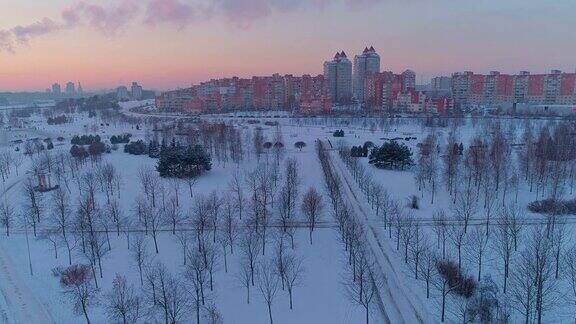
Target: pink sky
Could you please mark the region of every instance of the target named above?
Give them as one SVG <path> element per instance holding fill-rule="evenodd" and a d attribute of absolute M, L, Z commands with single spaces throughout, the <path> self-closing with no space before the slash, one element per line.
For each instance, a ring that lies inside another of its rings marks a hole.
<path fill-rule="evenodd" d="M 540 73 L 555 68 L 573 72 L 575 67 L 576 35 L 566 32 L 576 28 L 572 14 L 576 8 L 574 1 L 555 1 L 552 5 L 538 0 L 481 1 L 421 0 L 140 0 L 68 1 L 3 0 L 0 24 L 0 90 L 43 90 L 55 82 L 80 81 L 86 89 L 110 88 L 137 80 L 147 88 L 164 89 L 182 87 L 210 78 L 251 75 L 321 73 L 323 61 L 329 58 L 338 50 L 344 50 L 351 56 L 372 44 L 381 55 L 383 69 L 399 72 L 409 67 L 418 73 L 418 80 L 427 81 L 430 77 L 465 70 L 484 72 L 494 69 L 512 73 L 525 69 Z"/>

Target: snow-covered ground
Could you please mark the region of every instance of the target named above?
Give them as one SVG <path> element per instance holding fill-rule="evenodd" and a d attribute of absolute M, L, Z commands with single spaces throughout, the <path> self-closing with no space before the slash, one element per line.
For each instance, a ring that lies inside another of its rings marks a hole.
<path fill-rule="evenodd" d="M 431 130 L 410 118 L 397 119 L 394 123 L 378 118 L 355 119 L 337 118 L 292 118 L 286 113 L 238 113 L 234 114 L 206 116 L 205 120 L 229 123 L 240 129 L 246 157 L 240 164 L 218 162 L 213 158 L 213 169 L 199 178 L 193 189 L 194 197 L 212 192 L 223 195 L 234 176 L 253 170 L 258 164 L 256 157 L 251 151 L 254 129 L 261 127 L 266 139 L 271 141 L 279 129 L 286 147 L 283 159 L 294 158 L 298 161 L 302 181 L 301 192 L 312 186 L 324 194 L 324 179 L 313 145 L 317 139 L 337 145 L 340 140 L 331 136 L 335 129 L 344 129 L 346 136 L 341 140 L 348 145 L 361 145 L 368 140 L 378 145 L 395 137 L 417 137 L 405 143 L 416 153 L 418 145 Z M 18 225 L 9 236 L 0 235 L 0 323 L 77 323 L 83 321 L 83 317 L 74 313 L 68 296 L 63 295 L 59 280 L 51 270 L 68 265 L 65 247 L 59 246 L 57 259 L 50 241 L 36 239 L 29 230 L 26 236 L 23 227 Z M 305 270 L 302 282 L 294 290 L 294 309 L 290 310 L 287 293 L 281 290 L 272 307 L 275 323 L 363 323 L 363 310 L 347 298 L 342 283 L 347 257 L 335 226 L 328 198 L 324 197 L 325 206 L 322 216 L 325 225 L 316 229 L 313 246 L 308 243 L 306 228 L 297 229 L 295 254 L 302 257 Z M 382 309 L 373 308 L 372 322 L 403 323 L 439 323 L 439 291 L 433 288 L 431 299 L 426 299 L 425 282 L 415 280 L 409 265 L 404 265 L 402 252 L 398 252 L 344 163 L 340 159 L 337 151 L 330 151 L 334 168 L 345 181 L 343 191 L 358 218 L 368 226 L 367 239 L 378 261 L 378 268 L 385 279 L 381 293 Z M 142 121 L 138 125 L 117 121 L 105 121 L 82 114 L 74 114 L 72 123 L 61 125 L 47 125 L 44 117 L 35 114 L 24 129 L 20 129 L 2 149 L 13 151 L 17 145 L 22 149 L 14 154 L 23 154 L 22 145 L 10 142 L 17 139 L 65 137 L 62 143 L 55 142 L 53 154 L 69 151 L 73 135 L 98 134 L 106 141 L 113 135 L 132 133 L 133 139 L 149 140 L 154 137 L 153 126 Z M 221 259 L 215 275 L 215 288 L 208 295 L 222 315 L 225 323 L 269 323 L 267 308 L 256 287 L 252 288 L 250 305 L 246 303 L 244 289 L 236 277 L 239 267 L 238 253 L 229 257 L 229 272 L 225 273 Z M 419 210 L 412 211 L 416 219 L 431 220 L 435 211 L 441 208 L 449 212 L 452 204 L 451 198 L 441 181 L 433 205 L 428 192 L 419 192 L 413 170 L 393 171 L 375 169 L 362 159 L 374 180 L 386 188 L 391 197 L 404 203 L 413 195 L 421 197 Z M 89 308 L 92 323 L 108 323 L 104 306 L 115 274 L 123 274 L 136 289 L 140 290 L 139 272 L 128 248 L 127 235 L 111 233 L 111 249 L 103 259 L 100 287 L 100 302 Z M 136 219 L 133 202 L 141 193 L 138 172 L 143 167 L 153 168 L 157 161 L 146 156 L 129 156 L 120 149 L 103 156 L 103 163 L 111 163 L 121 175 L 122 185 L 119 199 L 123 213 Z M 179 276 L 185 272 L 181 248 L 175 236 L 169 231 L 160 233 L 158 242 L 159 254 L 154 253 L 152 238 L 148 237 L 148 251 L 154 260 L 164 263 L 172 274 Z M 26 156 L 19 167 L 19 176 L 13 171 L 3 184 L 1 200 L 14 206 L 20 215 L 25 201 L 21 186 L 32 161 Z M 560 304 L 545 313 L 546 322 L 571 322 L 575 307 Z M 500 283 L 502 275 L 494 253 L 488 250 L 484 272 Z M 466 145 L 481 130 L 470 121 L 458 127 L 459 139 Z M 191 199 L 183 179 L 181 185 L 182 212 L 191 215 L 195 197 Z M 518 205 L 523 206 L 536 198 L 523 186 L 518 196 Z M 129 113 L 128 109 L 145 105 L 152 102 L 132 102 L 122 104 L 123 111 L 132 118 L 138 118 L 139 114 Z M 88 263 L 77 245 L 72 263 Z M 261 163 L 274 163 L 272 153 L 264 153 Z M 441 141 L 446 141 L 448 128 L 437 128 Z M 78 200 L 77 184 L 71 180 L 73 202 Z M 95 200 L 100 204 L 106 204 L 106 195 L 99 191 Z M 476 271 L 474 262 L 465 262 L 465 269 L 472 274 Z M 448 316 L 450 322 L 459 322 L 458 309 Z M 51 203 L 50 194 L 44 194 L 47 214 Z M 195 317 L 191 309 L 184 323 L 195 322 Z M 82 168 L 82 173 L 91 170 L 94 166 L 88 161 Z M 293 144 L 302 140 L 307 146 L 300 151 Z M 521 320 L 521 316 L 513 310 L 512 323 Z M 271 259 L 273 247 L 271 243 L 264 258 Z M 428 226 L 425 231 L 434 243 L 432 228 Z M 523 217 L 541 217 L 526 212 Z M 278 122 L 279 127 L 265 122 Z M 567 245 L 572 244 L 570 234 Z M 258 120 L 257 125 L 249 120 Z"/>

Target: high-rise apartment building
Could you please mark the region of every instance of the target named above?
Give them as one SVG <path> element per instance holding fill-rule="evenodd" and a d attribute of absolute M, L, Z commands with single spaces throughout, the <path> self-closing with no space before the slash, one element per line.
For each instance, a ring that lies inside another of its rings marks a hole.
<path fill-rule="evenodd" d="M 137 82 L 133 82 L 131 88 L 131 95 L 133 100 L 138 100 L 142 99 L 143 93 L 143 88 Z"/>
<path fill-rule="evenodd" d="M 345 104 L 350 102 L 352 98 L 352 63 L 347 57 L 344 51 L 342 51 L 334 56 L 333 60 L 324 62 L 324 77 L 327 82 L 329 96 L 332 102 L 339 104 Z"/>
<path fill-rule="evenodd" d="M 76 92 L 75 88 L 75 84 L 72 82 L 67 82 L 65 90 L 67 96 L 74 96 Z"/>
<path fill-rule="evenodd" d="M 126 86 L 120 86 L 116 89 L 116 93 L 117 99 L 122 101 L 124 100 L 128 100 L 130 97 L 128 90 Z"/>
<path fill-rule="evenodd" d="M 354 82 L 353 87 L 354 96 L 362 105 L 365 101 L 365 96 L 364 85 L 367 74 L 372 73 L 380 73 L 380 57 L 372 46 L 369 48 L 365 48 L 362 54 L 355 56 L 354 61 L 354 73 L 353 78 Z"/>
<path fill-rule="evenodd" d="M 408 69 L 404 71 L 401 75 L 402 75 L 403 83 L 403 91 L 406 91 L 410 89 L 415 89 L 416 87 L 416 73 L 413 71 Z"/>
<path fill-rule="evenodd" d="M 52 90 L 52 94 L 56 96 L 62 95 L 61 94 L 61 87 L 59 83 L 54 83 L 51 88 Z"/>
<path fill-rule="evenodd" d="M 452 80 L 450 77 L 444 76 L 440 76 L 432 78 L 430 85 L 430 90 L 435 91 L 449 91 L 451 88 L 451 84 Z"/>

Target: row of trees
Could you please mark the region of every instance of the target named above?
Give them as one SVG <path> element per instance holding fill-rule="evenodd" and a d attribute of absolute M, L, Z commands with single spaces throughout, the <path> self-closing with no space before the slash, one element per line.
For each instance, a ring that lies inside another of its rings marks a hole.
<path fill-rule="evenodd" d="M 564 221 L 556 214 L 550 214 L 542 221 L 528 221 L 514 202 L 516 197 L 503 198 L 503 206 L 497 203 L 497 193 L 504 194 L 508 177 L 503 177 L 508 171 L 502 165 L 505 153 L 491 153 L 486 159 L 478 158 L 486 148 L 480 149 L 478 145 L 470 147 L 464 155 L 467 160 L 463 179 L 454 178 L 459 174 L 457 161 L 459 153 L 454 134 L 449 134 L 444 161 L 444 171 L 446 190 L 453 195 L 450 213 L 440 210 L 435 213 L 431 225 L 429 219 L 417 219 L 408 211 L 402 209 L 379 184 L 373 181 L 370 172 L 342 149 L 341 156 L 377 215 L 382 218 L 384 226 L 388 228 L 390 238 L 395 237 L 397 250 L 401 249 L 406 263 L 410 264 L 415 277 L 425 280 L 428 294 L 430 285 L 434 286 L 442 276 L 439 266 L 453 258 L 455 267 L 464 274 L 466 265 L 477 269 L 475 280 L 480 281 L 472 297 L 453 296 L 456 303 L 456 312 L 466 320 L 471 316 L 470 307 L 477 305 L 478 294 L 487 291 L 492 291 L 493 316 L 510 318 L 510 307 L 516 309 L 527 321 L 542 322 L 544 314 L 563 292 L 562 286 L 574 287 L 570 275 L 562 277 L 563 268 L 569 271 L 571 266 L 568 262 L 572 249 L 566 246 L 567 228 Z M 432 134 L 426 138 L 420 147 L 415 181 L 423 187 L 430 187 L 432 204 L 438 175 L 434 163 L 442 149 Z M 499 285 L 482 275 L 488 264 L 500 271 L 503 284 Z M 501 143 L 503 136 L 494 131 L 493 143 Z M 446 287 L 442 284 L 442 315 L 444 312 Z M 435 237 L 436 248 L 430 248 L 430 234 Z M 426 235 L 424 229 L 432 227 L 432 232 Z M 501 181 L 496 181 L 498 168 Z M 495 147 L 489 151 L 502 150 Z M 531 226 L 531 230 L 525 230 L 527 225 Z M 480 185 L 476 184 L 475 174 Z"/>

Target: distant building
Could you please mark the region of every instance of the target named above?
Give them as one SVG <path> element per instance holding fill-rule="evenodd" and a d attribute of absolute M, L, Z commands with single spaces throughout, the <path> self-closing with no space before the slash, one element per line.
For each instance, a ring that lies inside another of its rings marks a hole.
<path fill-rule="evenodd" d="M 531 74 L 527 71 L 523 71 L 516 75 L 502 74 L 496 70 L 487 75 L 477 74 L 469 71 L 452 75 L 452 89 L 455 107 L 462 109 L 469 109 L 481 107 L 492 108 L 514 104 L 545 105 L 576 105 L 576 73 L 563 73 L 558 70 L 553 70 L 548 74 Z"/>
<path fill-rule="evenodd" d="M 116 90 L 116 95 L 118 100 L 128 100 L 130 99 L 130 95 L 126 86 L 119 86 Z"/>
<path fill-rule="evenodd" d="M 416 89 L 416 73 L 411 70 L 407 69 L 409 70 L 405 70 L 402 74 L 403 84 L 403 91 L 406 91 L 410 89 Z"/>
<path fill-rule="evenodd" d="M 80 83 L 81 82 L 78 82 L 77 93 L 80 95 L 84 94 L 83 93 L 83 89 Z"/>
<path fill-rule="evenodd" d="M 52 90 L 52 94 L 55 96 L 60 96 L 61 94 L 61 88 L 60 84 L 56 83 L 54 83 L 51 88 Z"/>
<path fill-rule="evenodd" d="M 131 96 L 133 100 L 138 100 L 142 99 L 143 93 L 143 88 L 137 82 L 133 82 L 131 88 Z"/>
<path fill-rule="evenodd" d="M 66 85 L 66 95 L 69 96 L 74 96 L 76 94 L 75 85 L 73 82 L 68 82 Z"/>
<path fill-rule="evenodd" d="M 337 104 L 345 104 L 350 102 L 352 98 L 352 64 L 346 55 L 344 51 L 342 51 L 334 56 L 333 60 L 324 62 L 324 77 L 327 82 L 328 94 L 331 101 Z"/>
<path fill-rule="evenodd" d="M 432 78 L 430 85 L 430 90 L 437 91 L 449 91 L 451 88 L 452 79 L 450 77 L 444 76 L 440 76 Z"/>
<path fill-rule="evenodd" d="M 365 103 L 365 95 L 364 90 L 365 78 L 367 74 L 372 73 L 380 73 L 380 56 L 378 55 L 373 47 L 368 48 L 366 47 L 361 55 L 355 55 L 354 62 L 354 73 L 353 78 L 354 82 L 353 86 L 353 90 L 355 98 L 361 103 Z"/>
<path fill-rule="evenodd" d="M 291 75 L 287 75 L 284 77 L 286 86 L 286 103 L 287 109 L 305 114 L 310 114 L 329 113 L 331 110 L 332 103 L 328 96 L 326 82 L 323 75 L 312 76 L 308 75 L 304 75 L 300 77 L 295 77 Z"/>

